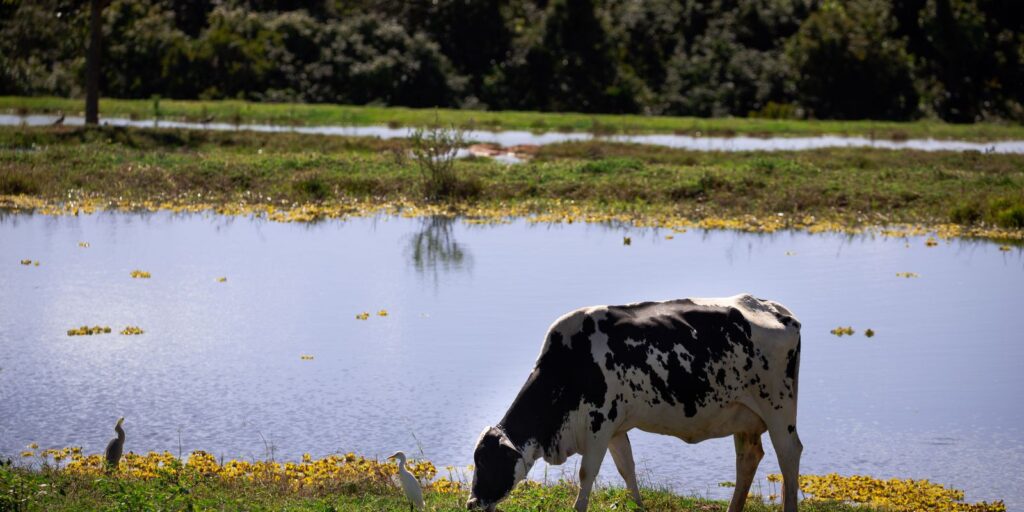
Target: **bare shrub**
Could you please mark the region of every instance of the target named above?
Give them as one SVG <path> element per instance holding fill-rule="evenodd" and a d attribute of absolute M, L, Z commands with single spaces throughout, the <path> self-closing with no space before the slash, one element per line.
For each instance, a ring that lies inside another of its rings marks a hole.
<path fill-rule="evenodd" d="M 416 128 L 410 136 L 413 157 L 422 173 L 422 184 L 425 195 L 430 199 L 445 199 L 457 196 L 460 190 L 460 180 L 456 173 L 454 164 L 459 149 L 465 145 L 465 134 L 463 130 L 452 125 L 444 126 L 436 121 L 432 126 L 425 128 Z"/>

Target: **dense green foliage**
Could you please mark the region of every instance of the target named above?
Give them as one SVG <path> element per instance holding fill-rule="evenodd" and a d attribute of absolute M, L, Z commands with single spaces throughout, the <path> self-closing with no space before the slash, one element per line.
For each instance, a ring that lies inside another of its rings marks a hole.
<path fill-rule="evenodd" d="M 112 0 L 104 12 L 103 95 L 122 98 L 151 97 L 313 102 L 671 115 L 797 117 L 847 119 L 911 119 L 930 115 L 958 123 L 997 118 L 1024 120 L 1024 2 L 1000 0 L 656 0 L 637 2 L 582 0 L 437 0 L 432 2 L 309 0 Z M 81 0 L 10 0 L 0 4 L 0 94 L 80 96 L 83 88 L 88 2 Z"/>

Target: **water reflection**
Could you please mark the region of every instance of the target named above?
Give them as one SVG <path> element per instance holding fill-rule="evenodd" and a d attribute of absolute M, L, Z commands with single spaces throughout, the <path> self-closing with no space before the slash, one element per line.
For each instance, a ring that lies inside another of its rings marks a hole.
<path fill-rule="evenodd" d="M 420 227 L 418 231 L 410 235 L 407 248 L 407 252 L 417 273 L 426 276 L 430 276 L 437 284 L 441 275 L 450 273 L 454 271 L 472 271 L 473 259 L 468 250 L 455 239 L 454 230 L 455 218 L 443 216 L 433 216 L 420 219 Z"/>

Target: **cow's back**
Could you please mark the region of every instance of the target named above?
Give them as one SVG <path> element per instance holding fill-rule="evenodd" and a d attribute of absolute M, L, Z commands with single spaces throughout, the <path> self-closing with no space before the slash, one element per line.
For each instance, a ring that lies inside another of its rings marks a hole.
<path fill-rule="evenodd" d="M 704 423 L 713 423 L 733 405 L 740 403 L 759 413 L 795 406 L 797 373 L 799 357 L 799 323 L 785 306 L 745 295 L 716 299 L 688 299 L 585 308 L 565 315 L 552 326 L 537 366 L 568 372 L 588 397 L 577 412 L 586 414 L 594 432 L 609 423 L 643 428 L 700 440 Z M 592 371 L 584 375 L 564 367 L 564 357 L 556 365 L 544 358 L 574 352 L 574 365 L 601 369 L 601 376 Z M 690 436 L 686 431 L 688 423 L 699 433 Z M 667 432 L 675 427 L 684 431 Z"/>

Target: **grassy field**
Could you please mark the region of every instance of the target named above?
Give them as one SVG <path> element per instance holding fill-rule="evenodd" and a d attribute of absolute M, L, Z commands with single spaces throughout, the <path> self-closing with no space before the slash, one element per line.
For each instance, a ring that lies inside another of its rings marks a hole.
<path fill-rule="evenodd" d="M 0 467 L 0 511 L 140 511 L 147 510 L 180 511 L 202 510 L 291 511 L 325 512 L 330 511 L 405 512 L 410 509 L 397 486 L 363 482 L 348 482 L 308 489 L 296 490 L 272 481 L 225 480 L 188 471 L 145 480 L 74 474 L 52 470 L 35 470 Z M 570 511 L 577 492 L 576 486 L 566 483 L 543 486 L 535 483 L 522 485 L 499 508 L 504 512 Z M 728 502 L 675 495 L 669 491 L 645 489 L 643 493 L 648 510 L 667 512 L 726 512 Z M 620 488 L 604 487 L 596 490 L 592 496 L 590 510 L 594 512 L 636 510 L 627 490 Z M 464 511 L 467 494 L 463 491 L 445 493 L 428 491 L 425 496 L 428 511 Z M 805 502 L 801 510 L 808 512 L 871 512 L 878 509 L 831 502 Z M 748 501 L 747 511 L 752 512 L 778 511 L 780 507 L 755 498 Z"/>
<path fill-rule="evenodd" d="M 662 117 L 635 115 L 610 115 L 508 111 L 496 112 L 465 110 L 333 105 L 258 103 L 231 101 L 130 100 L 102 99 L 100 105 L 101 116 L 148 119 L 159 116 L 164 119 L 199 121 L 204 119 L 231 124 L 263 123 L 287 125 L 360 125 L 425 126 L 437 122 L 485 130 L 516 130 L 609 133 L 666 133 L 720 135 L 799 136 L 826 134 L 856 135 L 882 139 L 928 138 L 986 141 L 1024 138 L 1024 125 L 987 123 L 960 125 L 931 120 L 910 122 L 789 120 L 785 119 Z M 9 97 L 0 97 L 0 111 L 15 114 L 64 112 L 73 115 L 83 115 L 83 100 L 48 97 Z"/>
<path fill-rule="evenodd" d="M 838 226 L 839 230 L 907 222 L 932 227 L 947 224 L 989 238 L 1024 239 L 1024 156 L 845 149 L 782 153 L 709 153 L 642 146 L 589 142 L 544 146 L 533 161 L 513 166 L 483 158 L 460 160 L 455 165 L 461 181 L 452 202 L 456 210 L 477 209 L 495 215 L 550 214 L 558 220 L 638 220 L 641 224 L 717 226 L 769 230 L 785 227 Z M 74 196 L 124 202 L 165 201 L 287 206 L 358 201 L 369 204 L 399 201 L 422 203 L 421 171 L 408 154 L 408 141 L 283 134 L 104 128 L 11 128 L 0 128 L 0 195 L 24 195 L 52 202 Z"/>

